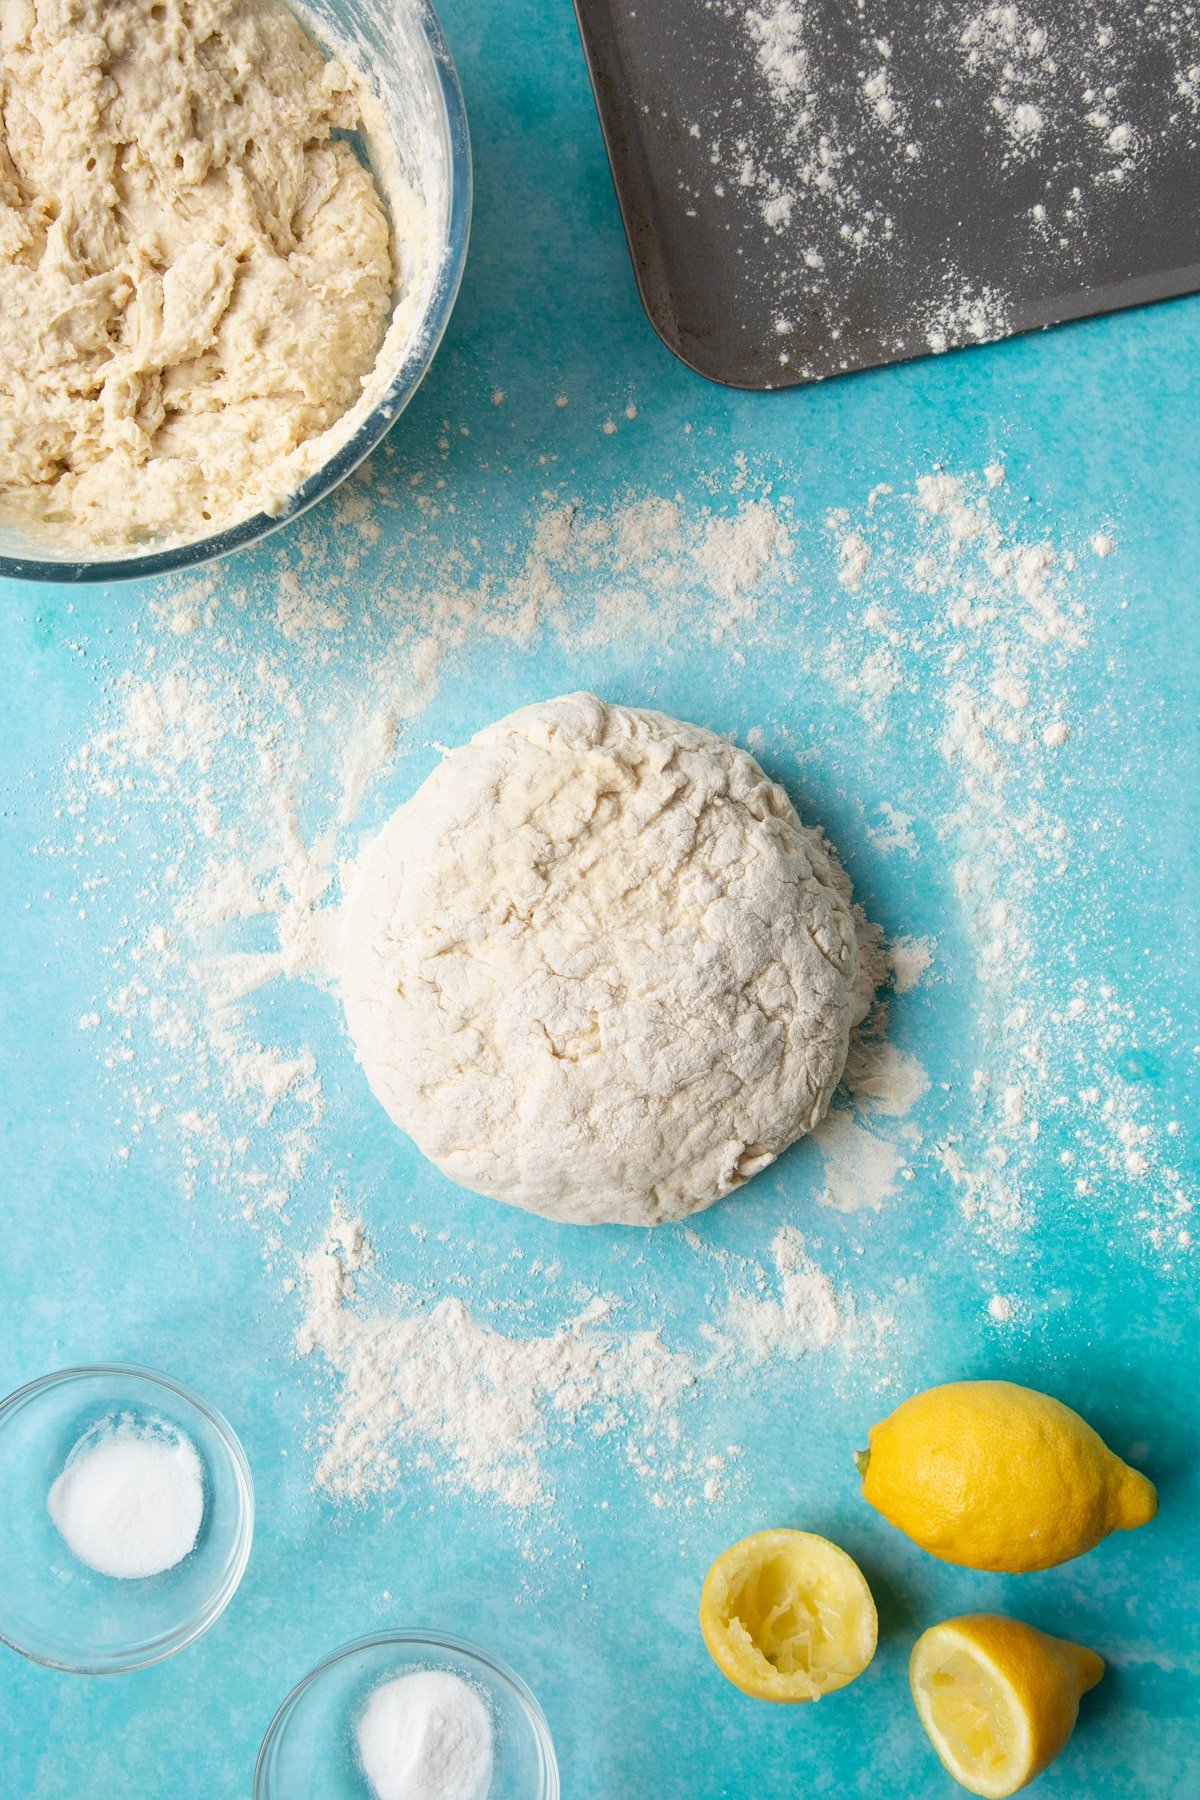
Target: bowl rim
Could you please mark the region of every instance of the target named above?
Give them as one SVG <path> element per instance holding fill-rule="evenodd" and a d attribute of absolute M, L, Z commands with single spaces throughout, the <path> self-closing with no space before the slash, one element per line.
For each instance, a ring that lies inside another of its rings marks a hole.
<path fill-rule="evenodd" d="M 424 34 L 439 83 L 448 151 L 449 199 L 441 266 L 425 317 L 399 369 L 358 429 L 327 461 L 309 475 L 276 514 L 257 513 L 218 532 L 183 544 L 124 556 L 56 560 L 0 552 L 0 579 L 73 585 L 114 583 L 182 572 L 203 566 L 263 540 L 300 516 L 343 482 L 378 446 L 420 387 L 445 334 L 461 286 L 470 234 L 473 199 L 472 153 L 463 92 L 433 0 L 410 0 Z"/>
<path fill-rule="evenodd" d="M 544 1712 L 528 1684 L 500 1656 L 461 1636 L 417 1626 L 404 1626 L 365 1635 L 347 1642 L 320 1660 L 293 1686 L 275 1712 L 264 1735 L 254 1770 L 253 1800 L 279 1800 L 266 1785 L 270 1773 L 265 1763 L 298 1699 L 333 1666 L 366 1650 L 387 1646 L 454 1652 L 483 1667 L 514 1693 L 530 1723 L 541 1756 L 542 1780 L 539 1792 L 530 1794 L 527 1800 L 560 1800 L 560 1777 L 553 1740 Z"/>
<path fill-rule="evenodd" d="M 252 1473 L 240 1440 L 222 1413 L 195 1390 L 170 1376 L 136 1363 L 78 1364 L 37 1377 L 0 1399 L 0 1434 L 10 1416 L 33 1400 L 39 1393 L 87 1379 L 113 1377 L 167 1391 L 209 1422 L 227 1454 L 234 1476 L 237 1504 L 234 1544 L 220 1583 L 200 1607 L 171 1629 L 125 1650 L 116 1649 L 88 1659 L 66 1657 L 27 1645 L 10 1635 L 0 1612 L 0 1642 L 38 1665 L 64 1672 L 87 1675 L 119 1674 L 154 1665 L 194 1642 L 220 1617 L 239 1587 L 250 1557 L 254 1534 L 255 1504 Z"/>

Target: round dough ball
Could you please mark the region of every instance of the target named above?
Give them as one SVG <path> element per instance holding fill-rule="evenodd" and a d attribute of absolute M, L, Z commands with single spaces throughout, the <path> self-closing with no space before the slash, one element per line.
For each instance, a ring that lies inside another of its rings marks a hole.
<path fill-rule="evenodd" d="M 514 712 L 448 755 L 368 849 L 347 912 L 342 988 L 348 1024 L 370 1084 L 390 1115 L 446 1174 L 471 1189 L 563 1221 L 654 1225 L 702 1210 L 746 1180 L 822 1119 L 846 1062 L 850 1030 L 870 1004 L 875 962 L 846 878 L 819 834 L 803 827 L 789 799 L 746 752 L 693 725 L 575 694 Z"/>

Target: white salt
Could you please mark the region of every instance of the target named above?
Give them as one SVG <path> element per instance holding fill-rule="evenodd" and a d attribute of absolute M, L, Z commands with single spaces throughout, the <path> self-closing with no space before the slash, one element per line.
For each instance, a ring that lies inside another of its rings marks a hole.
<path fill-rule="evenodd" d="M 358 1748 L 364 1771 L 376 1800 L 484 1800 L 491 1783 L 493 1764 L 493 1724 L 487 1707 L 471 1685 L 448 1671 L 422 1670 L 386 1682 L 374 1690 L 357 1728 Z"/>
<path fill-rule="evenodd" d="M 75 1556 L 98 1573 L 122 1579 L 143 1578 L 162 1573 L 182 1561 L 195 1547 L 203 1515 L 203 1470 L 194 1444 L 170 1427 L 143 1427 L 126 1415 L 118 1420 L 106 1419 L 93 1426 L 75 1446 L 49 1492 L 47 1504 L 53 1522 Z"/>

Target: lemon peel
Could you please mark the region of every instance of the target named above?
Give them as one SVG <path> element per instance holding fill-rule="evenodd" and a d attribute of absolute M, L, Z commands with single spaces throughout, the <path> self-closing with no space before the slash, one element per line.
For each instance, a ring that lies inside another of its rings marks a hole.
<path fill-rule="evenodd" d="M 801 1703 L 819 1699 L 854 1680 L 868 1666 L 876 1649 L 878 1625 L 874 1601 L 862 1572 L 846 1552 L 820 1536 L 792 1529 L 773 1529 L 751 1535 L 726 1550 L 710 1567 L 702 1592 L 699 1618 L 705 1643 L 719 1670 L 745 1694 L 772 1702 Z"/>

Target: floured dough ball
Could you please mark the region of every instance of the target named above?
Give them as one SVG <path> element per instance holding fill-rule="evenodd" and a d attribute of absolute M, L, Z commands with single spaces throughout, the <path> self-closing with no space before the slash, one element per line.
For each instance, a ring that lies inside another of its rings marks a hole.
<path fill-rule="evenodd" d="M 875 981 L 874 936 L 851 904 L 849 883 L 818 833 L 803 827 L 788 797 L 748 754 L 701 728 L 578 694 L 514 712 L 447 756 L 367 851 L 347 913 L 343 991 L 348 1023 L 371 1086 L 391 1116 L 455 1182 L 564 1222 L 660 1224 L 705 1208 L 753 1175 L 823 1117 L 846 1062 L 850 1029 L 865 1013 Z"/>

